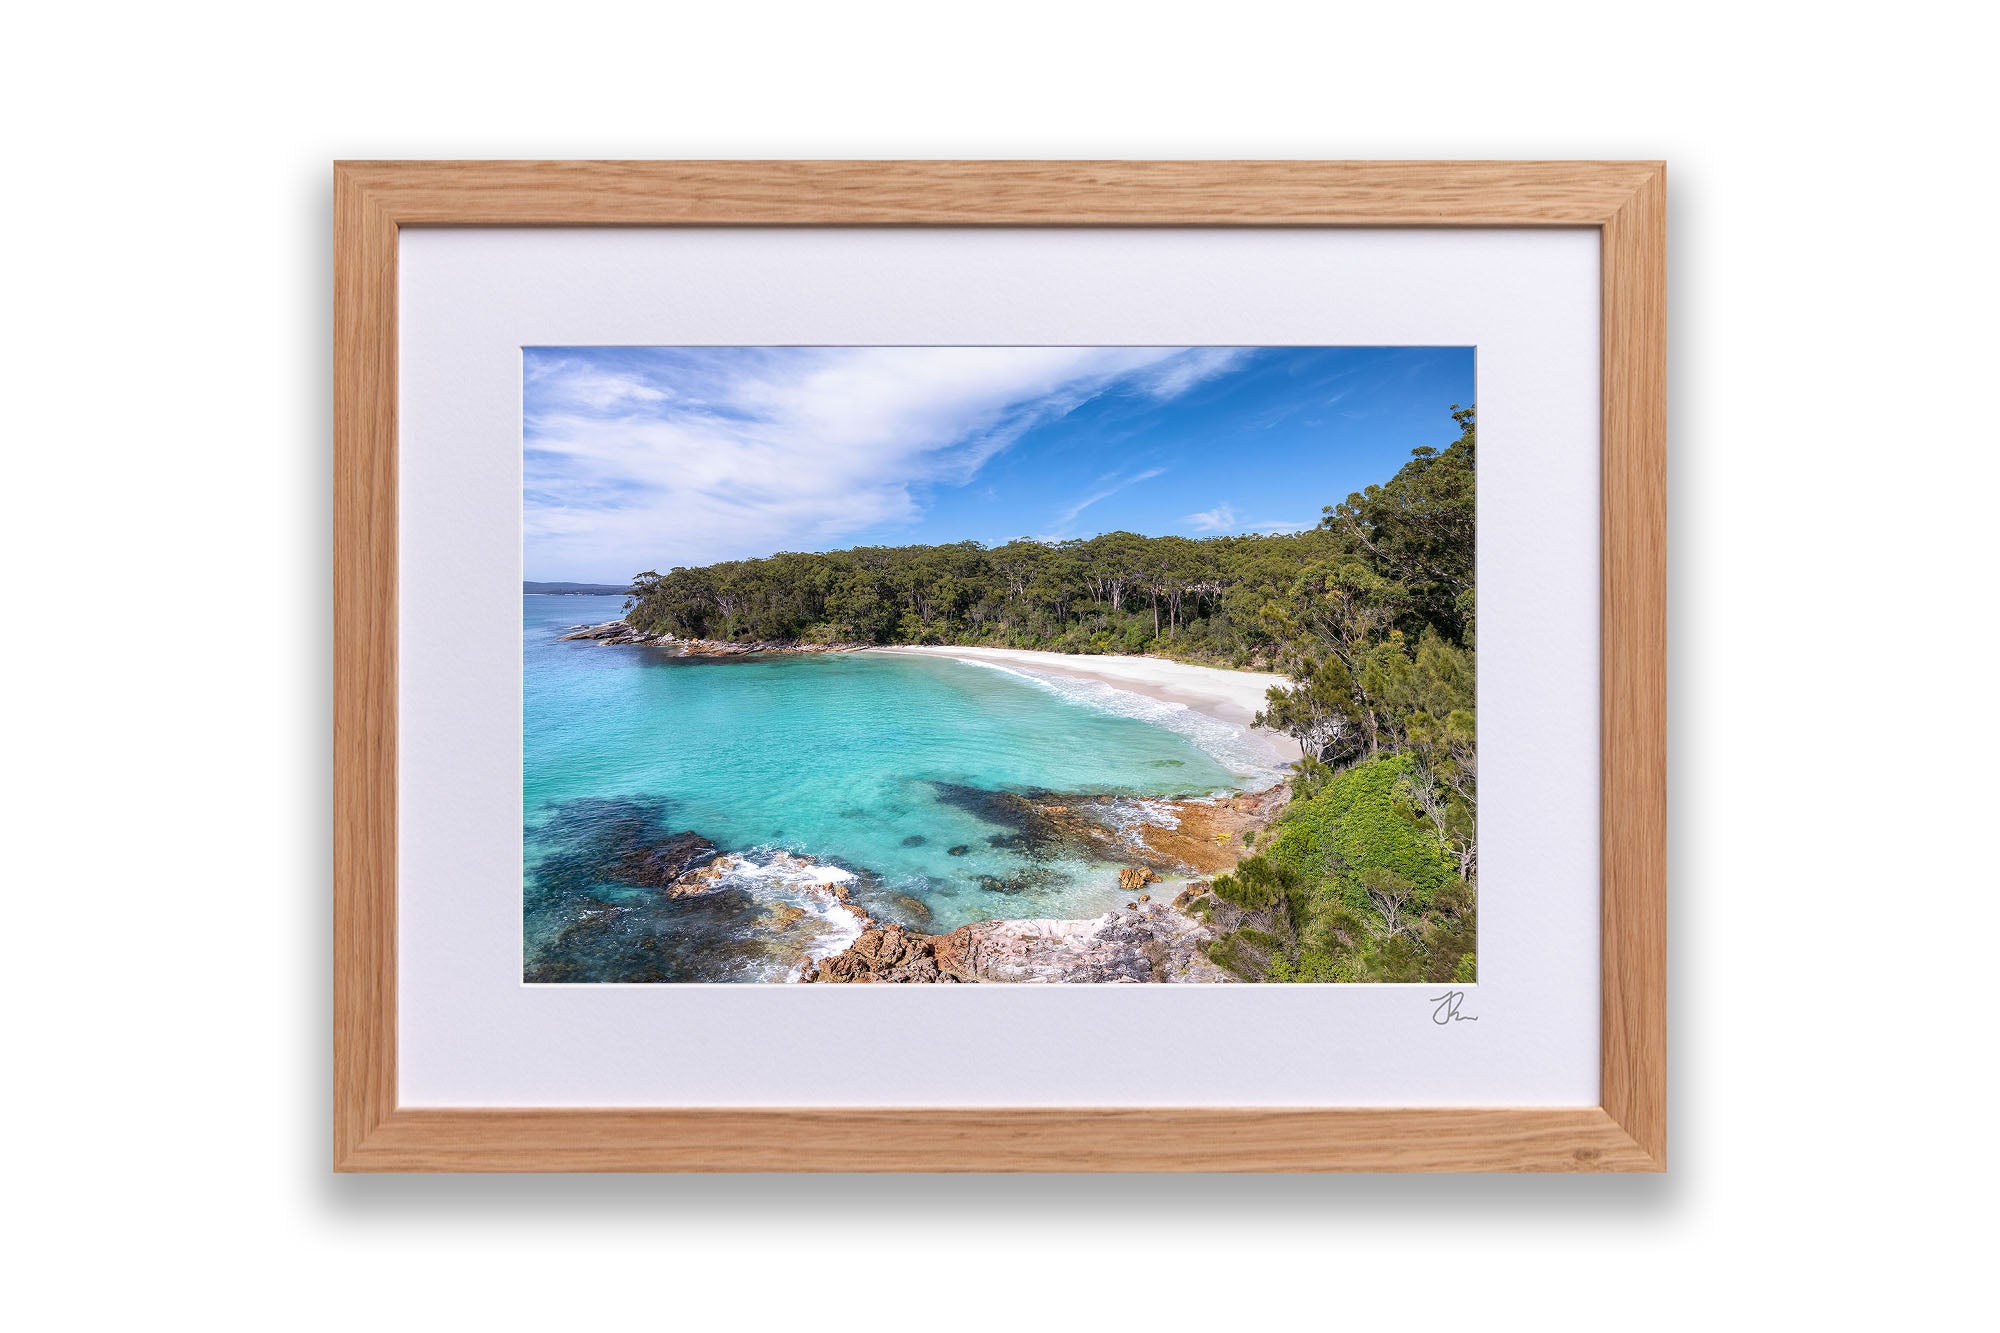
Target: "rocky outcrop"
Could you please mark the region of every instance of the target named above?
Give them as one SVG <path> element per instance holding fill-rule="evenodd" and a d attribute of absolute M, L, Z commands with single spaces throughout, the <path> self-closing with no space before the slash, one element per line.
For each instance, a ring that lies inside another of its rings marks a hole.
<path fill-rule="evenodd" d="M 593 626 L 577 626 L 559 637 L 559 641 L 573 641 L 580 640 L 613 643 L 633 643 L 647 641 L 647 637 L 626 622 L 620 620 Z"/>
<path fill-rule="evenodd" d="M 1210 935 L 1205 925 L 1164 904 L 1147 902 L 1091 920 L 998 920 L 971 924 L 941 936 L 924 935 L 895 926 L 867 929 L 847 950 L 806 966 L 800 979 L 808 982 L 875 983 L 956 983 L 979 982 L 1052 983 L 1228 982 L 1236 979 L 1210 961 L 1203 948 Z"/>
<path fill-rule="evenodd" d="M 871 983 L 956 982 L 967 979 L 944 971 L 938 965 L 937 944 L 946 937 L 924 936 L 895 925 L 884 928 L 869 926 L 848 948 L 823 960 L 807 962 L 801 974 L 800 981 L 834 983 Z"/>
<path fill-rule="evenodd" d="M 1136 892 L 1151 883 L 1159 882 L 1161 876 L 1149 868 L 1141 867 L 1126 867 L 1119 870 L 1118 885 L 1122 892 Z"/>
<path fill-rule="evenodd" d="M 672 634 L 649 634 L 621 620 L 594 626 L 577 626 L 559 637 L 559 641 L 590 641 L 605 645 L 627 645 L 656 647 L 678 657 L 730 657 L 770 653 L 807 654 L 854 651 L 871 645 L 846 643 L 826 644 L 779 640 L 764 640 L 740 642 L 678 637 Z"/>
<path fill-rule="evenodd" d="M 1163 862 L 1183 871 L 1210 876 L 1232 869 L 1245 853 L 1244 835 L 1261 829 L 1285 806 L 1290 796 L 1286 784 L 1277 784 L 1261 791 L 1230 796 L 1149 803 L 1149 808 L 1158 810 L 1158 816 L 1127 825 L 1123 840 L 1145 850 L 1141 860 L 1156 865 Z"/>
<path fill-rule="evenodd" d="M 1082 860 L 1119 862 L 1157 878 L 1163 874 L 1216 874 L 1233 868 L 1244 852 L 1243 834 L 1263 827 L 1288 801 L 1288 789 L 1281 783 L 1259 792 L 1229 796 L 1138 801 L 1125 797 L 1015 793 L 941 782 L 932 784 L 941 799 L 1009 832 L 987 839 L 994 846 L 1019 852 L 1035 860 Z M 1120 887 L 1128 891 L 1141 886 L 1128 883 L 1121 872 Z"/>

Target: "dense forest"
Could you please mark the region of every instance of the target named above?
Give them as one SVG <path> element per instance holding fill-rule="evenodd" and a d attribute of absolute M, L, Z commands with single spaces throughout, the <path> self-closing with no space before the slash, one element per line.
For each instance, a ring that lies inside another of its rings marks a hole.
<path fill-rule="evenodd" d="M 1473 979 L 1477 864 L 1475 706 L 1475 410 L 1452 406 L 1458 435 L 1443 448 L 1418 448 L 1393 478 L 1326 507 L 1317 528 L 1296 534 L 1200 538 L 1114 533 L 1052 544 L 1030 540 L 798 553 L 637 576 L 626 619 L 644 631 L 705 638 L 867 643 L 956 643 L 1091 653 L 1143 653 L 1278 670 L 1294 683 L 1273 691 L 1260 721 L 1295 738 L 1302 748 L 1290 805 L 1256 841 L 1248 858 L 1192 906 L 1221 932 L 1211 956 L 1245 979 L 1320 981 L 1468 981 Z"/>

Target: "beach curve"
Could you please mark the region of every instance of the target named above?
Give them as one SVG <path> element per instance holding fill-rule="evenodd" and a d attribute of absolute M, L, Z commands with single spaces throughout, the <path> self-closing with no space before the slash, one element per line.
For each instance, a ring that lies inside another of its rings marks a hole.
<path fill-rule="evenodd" d="M 959 645 L 898 645 L 865 650 L 872 652 L 937 656 L 977 664 L 1074 680 L 1089 681 L 1162 702 L 1174 703 L 1231 728 L 1255 744 L 1274 769 L 1295 764 L 1299 756 L 1298 743 L 1282 733 L 1254 725 L 1255 715 L 1265 707 L 1268 689 L 1291 684 L 1283 675 L 1193 664 L 1150 656 L 1090 655 Z"/>

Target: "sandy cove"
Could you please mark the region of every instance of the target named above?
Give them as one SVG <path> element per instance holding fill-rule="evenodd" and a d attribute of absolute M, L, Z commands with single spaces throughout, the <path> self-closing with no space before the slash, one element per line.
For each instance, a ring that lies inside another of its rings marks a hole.
<path fill-rule="evenodd" d="M 1235 727 L 1261 744 L 1276 765 L 1293 764 L 1300 758 L 1297 743 L 1281 733 L 1252 725 L 1255 715 L 1265 707 L 1268 689 L 1291 684 L 1281 675 L 1190 664 L 1156 657 L 1076 654 L 957 645 L 923 646 L 906 645 L 867 650 L 876 652 L 932 655 L 1080 680 L 1092 680 L 1139 695 L 1180 705 Z"/>
<path fill-rule="evenodd" d="M 1287 786 L 1283 782 L 1252 793 L 1142 803 L 1150 813 L 1138 821 L 1113 817 L 1133 804 L 1124 797 L 980 793 L 993 814 L 1035 843 L 1064 845 L 1123 866 L 1119 886 L 1135 895 L 1125 906 L 1095 919 L 993 919 L 937 936 L 874 920 L 838 883 L 828 889 L 860 921 L 861 933 L 849 946 L 827 957 L 806 960 L 796 978 L 807 982 L 1224 982 L 1236 980 L 1206 957 L 1211 928 L 1184 910 L 1207 889 L 1205 878 L 1234 868 L 1245 850 L 1245 835 L 1261 829 L 1286 804 Z M 809 650 L 924 654 L 1101 684 L 1184 707 L 1234 728 L 1260 745 L 1275 768 L 1297 762 L 1297 747 L 1288 737 L 1253 724 L 1270 688 L 1288 683 L 1284 677 L 1146 657 L 1078 655 L 966 646 L 892 646 L 715 643 L 641 634 L 622 622 L 572 628 L 563 638 L 664 647 L 684 655 L 729 656 Z M 719 877 L 696 872 L 669 889 L 670 897 L 707 892 Z"/>

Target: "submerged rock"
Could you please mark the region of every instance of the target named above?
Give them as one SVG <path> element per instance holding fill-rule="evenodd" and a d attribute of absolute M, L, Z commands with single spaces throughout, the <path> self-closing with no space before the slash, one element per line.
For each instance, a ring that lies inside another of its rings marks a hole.
<path fill-rule="evenodd" d="M 781 932 L 788 930 L 808 915 L 803 909 L 790 904 L 778 903 L 767 908 L 761 922 L 770 929 Z"/>
<path fill-rule="evenodd" d="M 628 852 L 606 871 L 605 877 L 613 882 L 640 887 L 669 888 L 685 874 L 714 855 L 717 848 L 709 840 L 691 831 L 676 833 L 658 843 Z"/>

